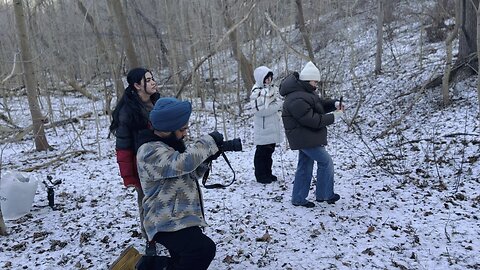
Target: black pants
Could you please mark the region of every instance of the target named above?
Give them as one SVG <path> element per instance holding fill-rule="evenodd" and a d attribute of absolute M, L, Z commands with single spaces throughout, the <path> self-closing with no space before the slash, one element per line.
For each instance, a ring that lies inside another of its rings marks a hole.
<path fill-rule="evenodd" d="M 265 145 L 257 145 L 254 157 L 255 176 L 257 181 L 262 182 L 266 181 L 271 180 L 272 176 L 272 163 L 273 165 L 272 155 L 275 149 L 276 144 L 269 144 Z"/>
<path fill-rule="evenodd" d="M 209 237 L 205 235 L 199 227 L 190 227 L 174 232 L 158 232 L 153 239 L 167 248 L 171 257 L 168 268 L 170 270 L 198 270 L 207 269 L 213 259 L 214 259 L 216 251 L 216 245 Z"/>

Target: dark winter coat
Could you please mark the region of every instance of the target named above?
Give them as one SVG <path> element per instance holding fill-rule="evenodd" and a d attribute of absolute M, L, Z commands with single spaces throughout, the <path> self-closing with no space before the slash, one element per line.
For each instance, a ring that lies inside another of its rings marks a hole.
<path fill-rule="evenodd" d="M 119 164 L 120 174 L 126 187 L 133 186 L 140 188 L 141 187 L 136 164 L 136 153 L 139 147 L 138 138 L 138 133 L 142 130 L 151 128 L 148 118 L 149 118 L 149 112 L 145 106 L 141 105 L 141 116 L 134 117 L 134 114 L 139 113 L 135 109 L 131 107 L 132 102 L 140 102 L 140 100 L 136 101 L 132 100 L 123 105 L 118 112 L 118 126 L 115 131 L 116 141 L 116 149 L 117 163 Z M 160 96 L 157 92 L 150 97 L 153 105 Z"/>
<path fill-rule="evenodd" d="M 321 99 L 315 91 L 315 88 L 307 82 L 299 80 L 299 74 L 295 72 L 284 79 L 280 86 L 280 94 L 285 97 L 282 113 L 282 118 L 287 139 L 292 150 L 305 149 L 314 147 L 327 145 L 327 126 L 334 123 L 334 115 L 328 113 L 335 110 L 335 100 L 327 99 Z"/>

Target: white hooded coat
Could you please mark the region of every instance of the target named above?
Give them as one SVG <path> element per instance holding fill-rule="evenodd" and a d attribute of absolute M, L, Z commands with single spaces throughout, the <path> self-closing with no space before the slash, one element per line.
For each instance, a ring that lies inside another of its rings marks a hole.
<path fill-rule="evenodd" d="M 254 113 L 254 141 L 255 145 L 264 145 L 276 143 L 281 143 L 283 140 L 283 129 L 281 121 L 280 114 L 282 107 L 282 101 L 277 87 L 273 85 L 264 85 L 263 82 L 268 73 L 273 71 L 266 66 L 257 67 L 254 72 L 255 84 L 252 89 L 250 99 Z"/>

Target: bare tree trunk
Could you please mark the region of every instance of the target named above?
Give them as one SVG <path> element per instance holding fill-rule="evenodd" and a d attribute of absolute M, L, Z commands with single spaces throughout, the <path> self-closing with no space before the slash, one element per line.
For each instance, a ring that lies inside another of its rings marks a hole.
<path fill-rule="evenodd" d="M 130 65 L 130 68 L 134 68 L 139 66 L 138 58 L 134 47 L 129 28 L 128 27 L 125 14 L 121 5 L 121 1 L 115 0 L 107 0 L 108 5 L 113 14 L 114 19 L 118 26 L 125 48 L 128 61 Z"/>
<path fill-rule="evenodd" d="M 6 236 L 7 234 L 7 229 L 3 218 L 3 214 L 1 210 L 1 203 L 2 201 L 0 197 L 0 235 L 2 236 Z M 0 178 L 0 183 L 2 180 L 0 176 Z"/>
<path fill-rule="evenodd" d="M 103 59 L 109 66 L 113 66 L 113 61 L 111 61 L 111 58 L 106 46 L 104 42 L 93 18 L 88 12 L 86 8 L 81 0 L 77 0 L 77 5 L 80 10 L 85 17 L 87 22 L 88 22 L 95 36 L 95 38 Z M 116 91 L 120 91 L 123 90 L 123 83 L 120 77 L 121 76 L 115 76 L 114 81 L 115 79 L 115 87 L 121 87 L 121 89 L 116 89 Z M 117 75 L 112 69 L 112 75 Z"/>
<path fill-rule="evenodd" d="M 383 43 L 383 31 L 384 9 L 384 0 L 377 0 L 377 36 L 376 50 L 375 65 L 375 74 L 381 74 L 382 70 L 382 65 Z"/>
<path fill-rule="evenodd" d="M 458 23 L 455 23 L 455 25 L 454 29 L 448 36 L 445 42 L 446 44 L 446 58 L 445 71 L 442 78 L 442 89 L 443 105 L 447 107 L 450 103 L 449 90 L 449 84 L 451 71 L 452 61 L 452 43 L 454 39 L 458 36 Z M 458 19 L 459 12 L 461 12 L 459 5 L 455 5 L 457 17 Z"/>
<path fill-rule="evenodd" d="M 394 13 L 393 15 L 394 7 L 394 1 L 390 0 L 388 0 L 383 3 L 384 5 L 384 10 L 383 14 L 384 18 L 383 17 L 383 22 L 387 24 L 391 23 L 394 19 Z"/>
<path fill-rule="evenodd" d="M 46 119 L 42 114 L 38 103 L 37 84 L 32 57 L 30 50 L 30 46 L 27 34 L 22 0 L 14 0 L 14 9 L 17 31 L 21 52 L 21 58 L 23 65 L 28 101 L 32 119 L 33 132 L 36 150 L 41 151 L 49 149 L 50 147 L 46 138 L 44 128 L 44 123 Z"/>
<path fill-rule="evenodd" d="M 158 30 L 157 27 L 156 23 L 151 21 L 147 16 L 143 14 L 142 10 L 138 7 L 137 2 L 133 1 L 132 2 L 131 4 L 135 7 L 135 12 L 140 19 L 148 26 L 153 30 L 156 38 L 157 39 L 160 46 L 160 51 L 162 52 L 161 57 L 161 61 L 160 66 L 168 66 L 169 64 L 168 57 L 169 51 L 164 41 L 162 36 L 161 31 Z"/>
<path fill-rule="evenodd" d="M 175 46 L 175 42 L 173 36 L 174 36 L 173 32 L 174 32 L 172 24 L 173 22 L 174 24 L 173 20 L 167 20 L 167 30 L 169 34 L 170 38 L 169 37 L 170 45 L 170 51 L 169 49 L 170 57 L 169 66 L 171 71 L 171 75 L 173 79 L 174 87 L 175 91 L 179 90 L 180 85 L 180 81 L 178 71 L 179 71 L 178 66 L 178 60 L 177 47 Z M 168 0 L 164 0 L 164 7 L 166 10 L 166 14 L 170 14 L 170 7 L 168 2 L 170 2 Z"/>
<path fill-rule="evenodd" d="M 3 216 L 1 209 L 1 200 L 0 203 L 0 235 L 3 236 L 7 235 L 7 229 L 4 221 Z"/>
<path fill-rule="evenodd" d="M 122 74 L 122 69 L 124 64 L 123 57 L 120 57 L 119 61 L 114 64 L 111 68 L 115 78 L 119 77 L 119 80 L 115 79 L 115 83 L 118 83 L 119 85 L 115 87 L 116 91 L 117 102 L 120 100 L 124 92 L 124 87 L 123 82 L 120 77 L 120 74 Z M 107 46 L 108 48 L 112 48 L 113 51 L 117 51 L 115 41 L 113 37 L 114 36 L 112 27 L 108 27 L 108 36 L 113 38 L 111 38 L 107 39 L 108 44 Z"/>
<path fill-rule="evenodd" d="M 3 236 L 7 235 L 7 229 L 3 218 L 3 214 L 1 210 L 1 208 L 2 200 L 0 196 L 0 235 Z M 2 178 L 0 174 L 0 183 L 1 185 Z M 0 155 L 3 155 L 3 149 L 2 152 L 1 151 Z M 0 162 L 0 167 L 2 164 L 0 160 Z M 0 172 L 1 174 L 1 170 Z"/>
<path fill-rule="evenodd" d="M 476 41 L 476 28 L 477 24 L 476 19 L 476 10 L 478 6 L 479 0 L 460 0 L 461 7 L 461 11 L 459 23 L 460 26 L 459 31 L 459 53 L 458 60 L 468 58 L 472 53 L 476 53 L 477 46 Z"/>
<path fill-rule="evenodd" d="M 302 0 L 295 0 L 296 8 L 297 6 L 298 20 L 298 26 L 303 38 L 310 60 L 315 63 L 315 59 L 313 51 L 312 45 L 308 31 L 305 24 L 304 14 L 303 13 Z"/>
<path fill-rule="evenodd" d="M 478 60 L 477 51 L 477 16 L 476 11 L 480 0 L 459 0 L 460 8 L 460 12 L 458 15 L 457 22 L 459 26 L 458 30 L 459 34 L 459 45 L 458 56 L 456 64 L 461 65 L 463 62 L 463 67 L 456 73 L 456 77 L 460 79 L 473 75 L 476 71 L 476 64 Z"/>
<path fill-rule="evenodd" d="M 8 90 L 2 95 L 3 101 L 3 110 L 6 114 L 6 116 L 2 115 L 1 113 L 1 118 L 5 121 L 12 126 L 17 127 L 12 118 L 10 111 L 9 103 L 8 98 L 10 94 Z M 13 64 L 11 72 L 3 79 L 0 82 L 0 86 L 3 86 L 7 81 L 20 73 L 19 68 L 17 64 L 17 57 L 20 53 L 18 52 L 14 54 L 13 59 Z M 1 163 L 0 166 L 1 168 Z"/>
<path fill-rule="evenodd" d="M 477 60 L 478 64 L 477 71 L 477 95 L 479 107 L 479 119 L 480 117 L 480 62 L 478 59 L 478 58 L 480 55 L 480 6 L 477 6 L 476 14 L 477 16 Z"/>
<path fill-rule="evenodd" d="M 254 81 L 253 72 L 253 68 L 251 63 L 246 57 L 240 49 L 238 39 L 237 30 L 235 29 L 228 34 L 233 53 L 233 55 L 240 67 L 241 76 L 244 83 L 244 88 L 249 90 L 253 87 Z M 224 22 L 227 29 L 231 29 L 234 27 L 234 23 L 231 19 L 231 17 L 229 14 L 228 5 L 225 3 L 222 8 L 223 18 Z M 219 1 L 219 4 L 222 5 L 221 1 Z"/>
<path fill-rule="evenodd" d="M 88 12 L 86 8 L 81 0 L 77 0 L 77 5 L 91 27 L 94 33 L 96 41 L 102 56 L 104 57 L 100 58 L 105 61 L 110 68 L 110 72 L 114 80 L 115 92 L 118 93 L 122 93 L 124 87 L 120 75 L 115 68 L 115 62 L 111 58 L 108 50 L 104 42 L 92 16 Z M 107 102 L 105 110 L 108 113 L 110 110 L 110 105 L 111 97 L 107 93 L 108 91 L 106 90 L 106 95 L 105 97 Z M 69 83 L 75 90 L 76 88 Z"/>
<path fill-rule="evenodd" d="M 3 236 L 7 235 L 7 229 L 4 221 L 3 216 L 1 209 L 1 204 L 2 200 L 0 200 L 0 235 Z M 2 180 L 0 176 L 0 178 L 0 183 Z"/>
<path fill-rule="evenodd" d="M 194 96 L 200 98 L 201 108 L 205 108 L 205 91 L 203 91 L 201 86 L 200 79 L 196 71 L 192 71 L 192 84 L 194 91 Z M 188 19 L 186 21 L 186 27 L 188 36 L 190 36 L 192 40 L 191 39 L 192 44 L 194 40 L 200 40 L 201 38 L 196 31 L 193 30 L 195 26 L 190 18 L 192 16 L 189 9 L 185 7 L 184 11 L 185 15 Z M 196 66 L 199 59 L 196 46 L 190 46 L 190 51 L 192 66 Z"/>
<path fill-rule="evenodd" d="M 443 21 L 448 18 L 448 14 L 447 10 L 448 6 L 448 0 L 437 0 L 437 2 L 434 7 L 432 16 L 433 22 L 433 27 L 435 27 L 439 28 L 445 26 L 445 22 Z"/>

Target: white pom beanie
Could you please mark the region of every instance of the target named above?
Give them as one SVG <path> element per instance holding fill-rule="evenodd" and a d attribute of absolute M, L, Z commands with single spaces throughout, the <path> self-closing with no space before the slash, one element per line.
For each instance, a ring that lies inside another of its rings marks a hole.
<path fill-rule="evenodd" d="M 318 68 L 310 61 L 305 65 L 305 66 L 300 73 L 299 78 L 300 80 L 305 81 L 320 81 L 320 72 Z"/>

